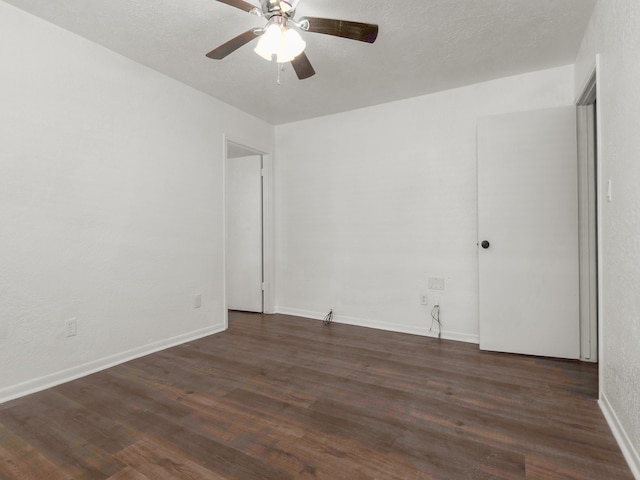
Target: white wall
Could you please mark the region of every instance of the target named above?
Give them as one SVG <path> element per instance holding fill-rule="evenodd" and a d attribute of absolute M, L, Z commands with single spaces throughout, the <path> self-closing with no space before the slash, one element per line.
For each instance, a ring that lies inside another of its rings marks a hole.
<path fill-rule="evenodd" d="M 275 189 L 276 193 L 277 297 L 278 311 L 319 317 L 333 307 L 338 321 L 428 335 L 430 307 L 419 305 L 419 295 L 426 291 L 428 275 L 444 277 L 446 282 L 442 298 L 442 318 L 446 337 L 472 341 L 478 341 L 476 125 L 479 116 L 573 104 L 573 66 L 568 66 L 489 82 L 411 99 L 276 127 Z"/>
<path fill-rule="evenodd" d="M 0 2 L 0 214 L 0 401 L 148 351 L 224 328 L 222 233 L 223 218 L 223 132 L 265 151 L 273 151 L 274 127 L 66 31 Z M 77 317 L 77 337 L 63 337 L 64 320 Z M 202 309 L 193 309 L 194 294 L 203 294 Z"/>
<path fill-rule="evenodd" d="M 584 38 L 576 63 L 576 88 L 581 89 L 594 66 L 596 53 L 600 53 L 600 66 L 598 82 L 598 104 L 601 133 L 600 144 L 601 180 L 606 195 L 606 182 L 611 178 L 613 189 L 613 202 L 603 200 L 600 224 L 602 231 L 602 316 L 600 320 L 601 336 L 601 365 L 602 405 L 636 476 L 640 479 L 640 353 L 640 140 L 638 129 L 640 124 L 640 3 L 636 0 L 600 0 Z"/>

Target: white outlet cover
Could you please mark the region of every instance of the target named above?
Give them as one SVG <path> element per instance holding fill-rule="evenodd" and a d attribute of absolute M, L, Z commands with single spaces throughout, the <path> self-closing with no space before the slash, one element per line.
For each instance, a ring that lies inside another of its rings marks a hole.
<path fill-rule="evenodd" d="M 64 324 L 65 332 L 65 337 L 71 337 L 77 335 L 77 320 L 76 318 L 72 318 L 65 321 L 65 326 Z"/>
<path fill-rule="evenodd" d="M 428 288 L 431 290 L 444 290 L 445 288 L 445 279 L 440 277 L 429 277 L 428 282 Z"/>
<path fill-rule="evenodd" d="M 202 295 L 198 294 L 193 297 L 193 307 L 196 308 L 200 308 L 202 304 Z"/>

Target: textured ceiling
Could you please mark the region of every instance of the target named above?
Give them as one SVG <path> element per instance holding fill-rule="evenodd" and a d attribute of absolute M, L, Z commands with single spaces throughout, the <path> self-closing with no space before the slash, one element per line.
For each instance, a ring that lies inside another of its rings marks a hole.
<path fill-rule="evenodd" d="M 265 20 L 213 0 L 4 0 L 13 5 L 78 34 L 273 124 L 280 124 L 420 95 L 510 75 L 573 63 L 596 0 L 300 0 L 296 17 L 315 16 L 376 23 L 381 27 L 378 39 L 374 45 L 312 33 L 302 33 L 307 45 L 306 52 L 317 73 L 314 77 L 300 82 L 288 63 L 281 75 L 281 85 L 276 85 L 277 67 L 254 54 L 252 42 L 221 61 L 206 59 L 205 53 L 250 28 L 264 26 Z M 259 0 L 247 0 L 257 5 Z"/>

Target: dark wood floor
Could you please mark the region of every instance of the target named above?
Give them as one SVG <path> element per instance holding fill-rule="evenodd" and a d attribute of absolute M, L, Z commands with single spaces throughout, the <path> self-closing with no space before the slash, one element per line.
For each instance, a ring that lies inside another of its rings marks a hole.
<path fill-rule="evenodd" d="M 585 479 L 612 480 L 633 478 L 595 401 L 597 374 L 595 365 L 482 352 L 474 345 L 334 324 L 326 327 L 319 322 L 278 315 L 268 316 L 232 313 L 229 331 L 157 353 L 0 406 L 0 479 L 83 479 L 329 479 L 443 479 Z"/>

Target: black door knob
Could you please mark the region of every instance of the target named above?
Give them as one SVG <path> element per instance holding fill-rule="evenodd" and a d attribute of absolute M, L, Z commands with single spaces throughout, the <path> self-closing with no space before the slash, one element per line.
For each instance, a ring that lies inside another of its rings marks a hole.
<path fill-rule="evenodd" d="M 490 242 L 486 240 L 483 240 L 481 243 L 482 248 L 487 249 L 489 248 L 490 244 Z"/>

